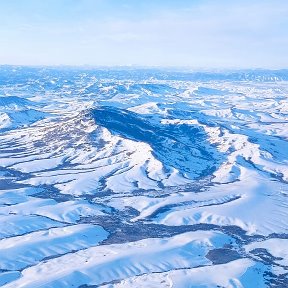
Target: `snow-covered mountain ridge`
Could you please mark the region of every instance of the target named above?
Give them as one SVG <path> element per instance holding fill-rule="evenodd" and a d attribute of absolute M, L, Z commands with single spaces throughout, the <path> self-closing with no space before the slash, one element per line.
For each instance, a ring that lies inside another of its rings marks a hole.
<path fill-rule="evenodd" d="M 288 200 L 288 70 L 270 71 L 266 70 L 217 72 L 191 72 L 145 69 L 104 69 L 33 68 L 2 66 L 0 70 L 0 247 L 0 286 L 11 287 L 287 287 L 287 278 Z"/>

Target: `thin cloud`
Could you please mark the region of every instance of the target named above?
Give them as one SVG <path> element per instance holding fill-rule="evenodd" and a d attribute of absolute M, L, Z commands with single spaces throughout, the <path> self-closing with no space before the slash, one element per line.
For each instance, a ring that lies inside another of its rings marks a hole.
<path fill-rule="evenodd" d="M 153 5 L 147 5 L 147 1 L 116 1 L 64 0 L 67 7 L 61 6 L 60 1 L 49 0 L 54 4 L 45 12 L 39 0 L 32 18 L 27 17 L 32 13 L 29 9 L 36 3 L 30 0 L 30 7 L 25 7 L 22 13 L 18 10 L 11 13 L 9 21 L 7 15 L 1 21 L 0 36 L 2 40 L 2 52 L 0 56 L 0 63 L 41 64 L 59 64 L 124 65 L 130 63 L 141 65 L 145 65 L 215 67 L 264 67 L 275 68 L 288 66 L 288 61 L 284 47 L 288 47 L 288 2 L 283 0 L 267 1 L 204 1 L 155 1 Z M 55 13 L 53 5 L 59 8 Z"/>

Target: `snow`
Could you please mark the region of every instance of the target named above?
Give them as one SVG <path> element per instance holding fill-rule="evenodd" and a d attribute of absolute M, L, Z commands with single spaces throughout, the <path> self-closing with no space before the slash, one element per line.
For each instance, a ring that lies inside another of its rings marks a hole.
<path fill-rule="evenodd" d="M 242 180 L 224 185 L 217 185 L 200 194 L 190 198 L 198 203 L 190 205 L 184 209 L 172 209 L 166 213 L 160 214 L 155 218 L 155 222 L 167 225 L 190 225 L 199 223 L 203 223 L 219 225 L 234 225 L 239 227 L 251 234 L 255 234 L 268 235 L 272 233 L 287 233 L 288 229 L 287 221 L 283 220 L 288 217 L 288 204 L 285 197 L 277 192 L 282 186 L 278 184 L 269 182 L 263 177 L 261 177 L 254 172 L 247 170 Z"/>
<path fill-rule="evenodd" d="M 47 68 L 0 67 L 3 75 L 10 75 L 8 80 L 0 83 L 0 287 L 85 287 L 91 285 L 106 287 L 249 287 L 287 287 L 288 184 L 288 100 L 287 71 L 245 71 L 197 73 L 192 72 L 124 69 L 81 69 Z"/>
<path fill-rule="evenodd" d="M 40 216 L 30 215 L 17 215 L 14 214 L 10 215 L 1 215 L 0 220 L 1 228 L 0 235 L 0 239 L 3 238 L 15 236 L 24 234 L 39 230 L 52 228 L 53 227 L 59 227 L 63 226 L 63 224 L 52 220 L 48 218 Z"/>
<path fill-rule="evenodd" d="M 247 259 L 240 259 L 231 262 L 228 264 L 223 264 L 215 266 L 202 267 L 191 269 L 184 269 L 158 273 L 148 274 L 129 278 L 124 280 L 119 283 L 100 286 L 102 288 L 122 288 L 137 287 L 141 288 L 148 287 L 154 288 L 163 287 L 171 287 L 180 288 L 184 287 L 195 288 L 203 287 L 212 288 L 220 287 L 235 288 L 242 288 L 267 287 L 259 275 L 255 274 L 252 282 L 245 279 L 249 274 L 249 269 L 255 269 L 256 264 L 252 261 Z"/>
<path fill-rule="evenodd" d="M 89 204 L 87 201 L 83 200 L 67 201 L 58 203 L 52 199 L 47 199 L 35 198 L 33 197 L 22 203 L 18 203 L 12 206 L 8 206 L 0 207 L 0 215 L 7 215 L 11 214 L 20 215 L 36 215 L 43 216 L 56 221 L 68 223 L 74 223 L 82 217 L 88 216 L 103 215 L 100 207 L 96 205 Z"/>
<path fill-rule="evenodd" d="M 171 238 L 163 239 L 146 239 L 141 241 L 124 244 L 94 247 L 83 250 L 73 254 L 69 254 L 46 261 L 32 267 L 28 267 L 22 271 L 22 277 L 15 281 L 3 287 L 38 287 L 45 285 L 47 287 L 59 287 L 84 284 L 97 285 L 137 275 L 141 275 L 148 272 L 162 272 L 177 268 L 194 267 L 200 265 L 209 265 L 210 261 L 204 257 L 209 249 L 220 247 L 231 242 L 232 239 L 220 233 L 199 231 L 181 234 Z"/>
<path fill-rule="evenodd" d="M 246 251 L 250 252 L 255 249 L 266 249 L 273 257 L 278 258 L 273 261 L 276 263 L 287 267 L 288 265 L 288 241 L 287 239 L 283 239 L 271 238 L 273 239 L 268 239 L 260 242 L 256 242 L 246 245 L 245 248 Z"/>
<path fill-rule="evenodd" d="M 20 270 L 28 266 L 37 264 L 41 260 L 53 256 L 58 256 L 70 252 L 83 249 L 95 245 L 106 238 L 108 234 L 102 227 L 85 224 L 79 224 L 79 225 L 56 228 L 52 228 L 47 231 L 34 232 L 26 235 L 0 240 L 0 247 L 1 269 L 8 270 Z"/>

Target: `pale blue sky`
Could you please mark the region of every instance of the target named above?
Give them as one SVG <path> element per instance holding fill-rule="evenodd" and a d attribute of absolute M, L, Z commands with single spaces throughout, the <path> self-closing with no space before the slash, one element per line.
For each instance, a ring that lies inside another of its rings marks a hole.
<path fill-rule="evenodd" d="M 95 66 L 108 65 L 177 66 L 188 66 L 195 68 L 288 68 L 288 0 L 157 0 L 0 0 L 0 64 L 49 65 L 91 65 Z"/>

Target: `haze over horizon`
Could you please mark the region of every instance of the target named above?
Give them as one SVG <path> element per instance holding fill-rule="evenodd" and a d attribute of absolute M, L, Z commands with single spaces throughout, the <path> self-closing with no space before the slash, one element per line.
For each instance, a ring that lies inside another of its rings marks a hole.
<path fill-rule="evenodd" d="M 169 0 L 147 1 L 141 0 L 137 1 L 127 0 L 120 1 L 112 0 L 48 0 L 44 1 L 30 0 L 23 1 L 17 0 L 6 1 L 0 0 L 0 65 L 8 64 L 13 65 L 58 65 L 123 66 L 133 65 L 138 66 L 213 68 L 264 68 L 275 69 L 288 67 L 288 59 L 286 51 L 288 44 L 288 2 L 283 0 L 265 1 L 231 1 L 225 0 L 215 1 L 207 0 L 191 1 L 185 0 L 175 1 Z"/>

